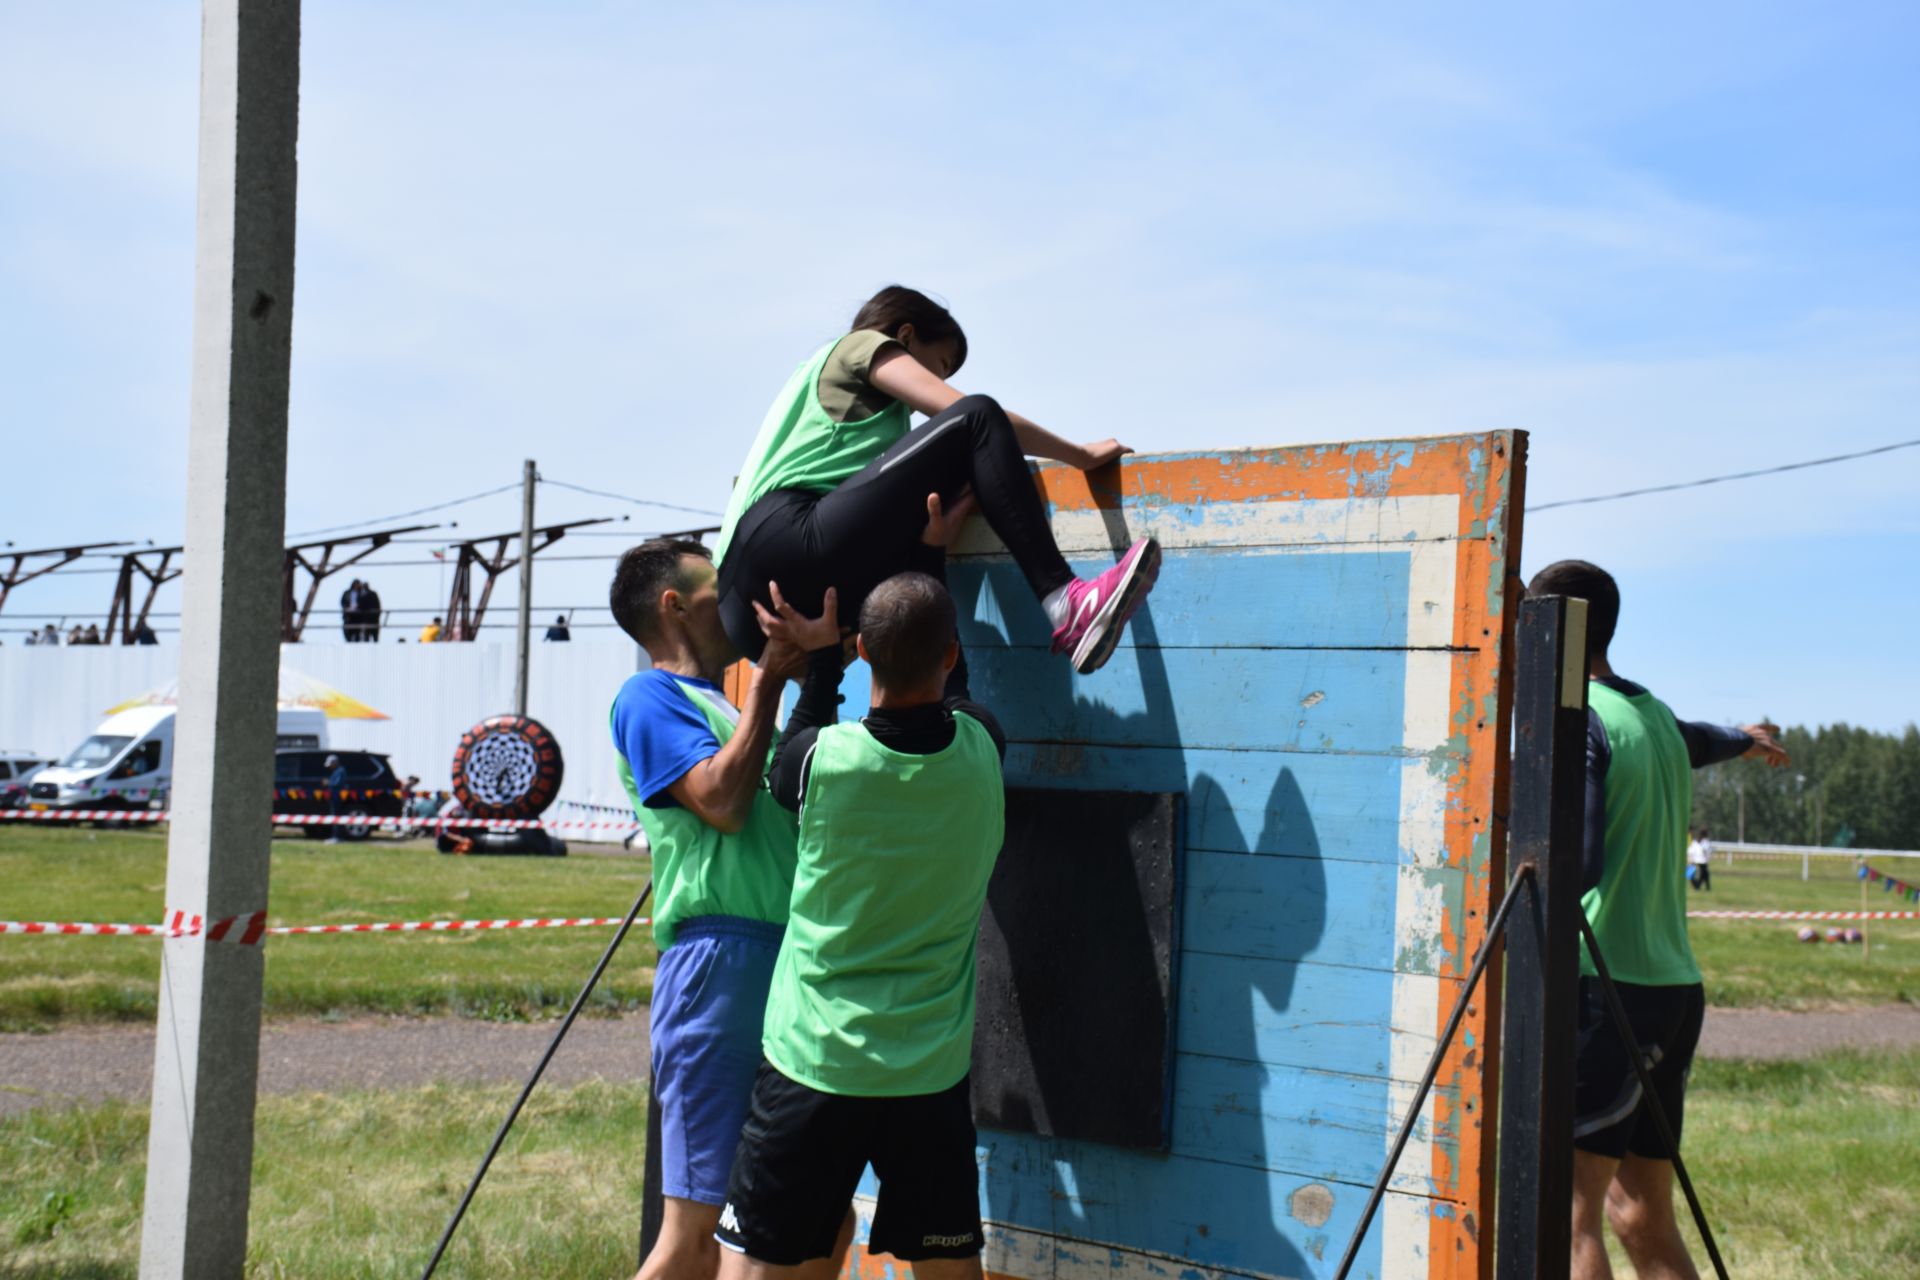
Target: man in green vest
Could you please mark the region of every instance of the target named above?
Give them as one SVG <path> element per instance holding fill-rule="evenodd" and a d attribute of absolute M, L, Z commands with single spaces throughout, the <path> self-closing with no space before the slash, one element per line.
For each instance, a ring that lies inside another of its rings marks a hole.
<path fill-rule="evenodd" d="M 724 1246 L 720 1280 L 831 1276 L 847 1203 L 868 1163 L 880 1182 L 868 1249 L 911 1263 L 916 1280 L 979 1280 L 982 1239 L 968 1076 L 975 1014 L 975 944 L 987 886 L 1004 837 L 1003 736 L 994 717 L 953 678 L 958 654 L 954 603 L 942 584 L 925 574 L 890 577 L 868 596 L 860 612 L 858 650 L 872 668 L 871 712 L 858 723 L 837 724 L 838 653 L 817 654 L 777 750 L 769 781 L 775 802 L 800 813 L 799 851 L 787 933 L 781 944 L 766 1012 L 761 1061 L 716 1236 Z M 779 619 L 760 611 L 763 629 L 778 639 L 800 622 L 776 595 Z"/>
<path fill-rule="evenodd" d="M 1692 805 L 1691 770 L 1749 754 L 1783 766 L 1788 760 L 1768 723 L 1734 728 L 1680 720 L 1647 689 L 1614 673 L 1608 653 L 1620 612 L 1619 589 L 1610 575 L 1591 563 L 1569 559 L 1545 567 L 1529 582 L 1529 594 L 1575 597 L 1588 601 L 1589 700 L 1582 904 L 1634 1031 L 1635 1048 L 1628 1048 L 1612 1023 L 1591 955 L 1582 943 L 1574 1131 L 1575 1175 L 1571 1276 L 1576 1280 L 1608 1280 L 1612 1273 L 1602 1233 L 1602 1211 L 1641 1276 L 1689 1280 L 1697 1276 L 1674 1215 L 1672 1156 L 1655 1129 L 1630 1053 L 1640 1052 L 1677 1143 L 1681 1136 L 1686 1085 L 1704 1016 L 1704 990 L 1686 931 L 1685 859 Z"/>
<path fill-rule="evenodd" d="M 741 709 L 730 704 L 719 682 L 738 657 L 720 624 L 714 565 L 702 544 L 657 538 L 622 555 L 610 589 L 611 612 L 624 631 L 647 650 L 652 666 L 625 681 L 610 711 L 611 728 L 620 756 L 619 772 L 649 843 L 654 881 L 654 935 L 660 951 L 650 1009 L 652 1072 L 660 1113 L 665 1220 L 640 1273 L 641 1280 L 711 1280 L 720 1259 L 713 1235 L 756 1071 L 767 992 L 788 914 L 796 860 L 794 815 L 772 801 L 763 780 L 783 686 L 806 668 L 806 644 L 839 647 L 832 598 L 821 620 L 793 618 L 780 639 L 768 642 Z"/>

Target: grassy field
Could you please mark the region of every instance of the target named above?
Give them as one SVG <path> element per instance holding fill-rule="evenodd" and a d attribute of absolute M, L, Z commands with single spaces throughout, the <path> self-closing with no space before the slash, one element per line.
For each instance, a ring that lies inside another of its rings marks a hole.
<path fill-rule="evenodd" d="M 267 1014 L 440 1013 L 500 1019 L 549 1016 L 565 1008 L 606 941 L 605 930 L 420 936 L 277 938 L 267 947 Z M 647 872 L 645 859 L 591 855 L 555 859 L 443 857 L 423 843 L 327 844 L 290 839 L 274 845 L 270 912 L 274 923 L 623 914 Z M 1691 929 L 1712 1005 L 1806 1008 L 1920 1001 L 1920 921 L 1871 924 L 1872 947 L 1801 944 L 1787 922 L 1695 921 Z M 164 911 L 164 832 L 0 826 L 0 918 L 155 922 Z M 75 1021 L 144 1020 L 154 1015 L 158 947 L 139 939 L 0 937 L 0 1030 L 44 1029 Z M 1746 860 L 1714 867 L 1714 892 L 1692 894 L 1695 907 L 1719 909 L 1856 909 L 1861 885 L 1844 860 L 1816 860 L 1811 882 L 1801 882 L 1798 861 Z M 655 951 L 644 929 L 632 935 L 595 996 L 600 1011 L 641 1008 L 649 997 Z M 1869 907 L 1892 905 L 1891 896 L 1872 888 Z"/>
<path fill-rule="evenodd" d="M 1694 920 L 1689 928 L 1710 1005 L 1767 1007 L 1791 1009 L 1920 1002 L 1920 921 L 1852 922 L 1870 933 L 1870 946 L 1800 943 L 1796 932 L 1805 923 L 1824 929 L 1823 922 Z M 1690 892 L 1690 905 L 1697 910 L 1860 910 L 1861 884 L 1850 861 L 1832 858 L 1812 860 L 1811 879 L 1803 883 L 1798 859 L 1737 859 L 1730 868 L 1717 858 L 1712 871 L 1712 892 Z M 1877 885 L 1867 885 L 1867 910 L 1912 909 L 1915 904 L 1901 903 Z M 1920 884 L 1920 862 L 1911 861 L 1912 866 L 1895 872 Z"/>
<path fill-rule="evenodd" d="M 1920 1274 L 1920 1225 L 1911 1213 L 1911 1189 L 1920 1185 L 1920 1054 L 1833 1055 L 1798 1063 L 1702 1062 L 1693 1075 L 1686 1139 L 1689 1159 L 1732 1273 L 1746 1280 L 1815 1280 Z M 437 1087 L 423 1090 L 262 1099 L 259 1110 L 250 1276 L 316 1280 L 417 1275 L 511 1091 L 504 1089 Z M 537 1093 L 469 1216 L 442 1274 L 493 1278 L 616 1277 L 630 1273 L 640 1204 L 645 1094 L 640 1086 L 589 1085 Z M 125 1104 L 0 1119 L 0 1280 L 101 1280 L 134 1276 L 145 1139 L 144 1108 Z"/>
<path fill-rule="evenodd" d="M 265 1008 L 268 1015 L 327 1015 L 362 1012 L 528 1018 L 564 1011 L 607 942 L 611 930 L 595 928 L 479 934 L 290 937 L 271 939 L 266 949 Z M 465 918 L 623 916 L 648 874 L 645 858 L 586 855 L 558 859 L 441 856 L 424 842 L 340 844 L 287 839 L 273 845 L 269 907 L 273 924 Z M 9 825 L 0 831 L 0 919 L 156 922 L 164 913 L 165 833 Z M 0 936 L 0 1030 L 44 1029 L 75 1021 L 148 1020 L 155 1015 L 159 945 L 145 938 Z M 595 1009 L 626 1010 L 643 1007 L 650 996 L 655 951 L 647 928 L 635 928 L 595 993 Z"/>
<path fill-rule="evenodd" d="M 1687 1150 L 1731 1266 L 1743 1278 L 1920 1274 L 1920 1233 L 1906 1203 L 1920 1180 L 1920 1053 L 1831 1056 L 1803 1063 L 1701 1062 L 1689 1098 Z M 443 1086 L 391 1092 L 261 1099 L 250 1275 L 264 1277 L 415 1276 L 509 1096 L 507 1089 Z M 596 1084 L 540 1093 L 480 1198 L 446 1274 L 620 1276 L 630 1269 L 638 1212 L 645 1098 L 640 1086 Z M 564 1007 L 609 935 L 603 929 L 498 935 L 281 938 L 266 949 L 269 1014 L 443 1013 L 500 1018 L 542 1017 Z M 274 845 L 271 914 L 276 923 L 623 913 L 646 873 L 645 859 L 586 855 L 562 860 L 449 858 L 416 844 L 329 845 L 287 840 Z M 144 1146 L 144 1106 L 118 1103 L 0 1120 L 0 1280 L 80 1280 L 134 1275 Z M 1713 1003 L 1807 1007 L 1920 1000 L 1920 924 L 1874 925 L 1871 960 L 1857 947 L 1799 944 L 1789 923 L 1696 922 L 1693 931 Z M 163 910 L 163 833 L 0 827 L 0 918 L 156 921 Z M 0 937 L 0 1029 L 49 1028 L 66 1022 L 151 1018 L 157 974 L 156 945 L 135 939 Z M 1745 861 L 1715 869 L 1715 892 L 1692 897 L 1698 908 L 1858 908 L 1859 884 L 1845 863 L 1826 861 L 1802 884 L 1797 862 Z M 641 1008 L 649 997 L 654 951 L 643 931 L 631 939 L 601 990 L 600 1009 Z"/>
<path fill-rule="evenodd" d="M 418 1090 L 265 1098 L 259 1104 L 247 1275 L 275 1280 L 334 1280 L 417 1277 L 514 1090 L 440 1086 Z M 630 1275 L 637 1247 L 642 1189 L 646 1098 L 644 1086 L 596 1084 L 536 1093 L 476 1199 L 439 1274 L 451 1277 L 613 1277 Z M 146 1135 L 146 1107 L 117 1104 L 0 1120 L 0 1280 L 102 1280 L 136 1275 Z"/>
<path fill-rule="evenodd" d="M 1920 1185 L 1920 1053 L 1832 1054 L 1804 1062 L 1701 1061 L 1694 1069 L 1689 1088 L 1683 1152 L 1730 1273 L 1744 1280 L 1852 1280 L 1856 1277 L 1920 1276 L 1920 1220 L 1914 1216 L 1913 1190 Z M 1701 1273 L 1712 1274 L 1690 1219 L 1684 1227 Z M 1634 1274 L 1614 1244 L 1617 1274 Z M 1685 1219 L 1686 1207 L 1676 1192 L 1676 1206 Z"/>

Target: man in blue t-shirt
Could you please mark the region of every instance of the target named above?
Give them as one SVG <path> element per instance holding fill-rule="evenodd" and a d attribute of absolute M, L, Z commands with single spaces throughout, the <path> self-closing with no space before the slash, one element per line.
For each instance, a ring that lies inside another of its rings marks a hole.
<path fill-rule="evenodd" d="M 728 702 L 720 681 L 738 657 L 719 620 L 715 570 L 706 548 L 695 542 L 656 538 L 622 555 L 610 591 L 611 610 L 622 629 L 647 650 L 652 666 L 625 681 L 609 714 L 623 779 L 648 841 L 654 876 L 654 933 L 660 950 L 650 1011 L 653 1084 L 659 1106 L 664 1215 L 659 1237 L 640 1269 L 639 1280 L 710 1280 L 719 1264 L 715 1230 L 757 1069 L 767 992 L 789 909 L 796 857 L 796 822 L 766 790 L 765 774 L 783 686 L 808 666 L 807 646 L 838 650 L 839 638 L 831 595 L 824 616 L 795 629 L 792 640 L 769 641 L 740 709 Z"/>

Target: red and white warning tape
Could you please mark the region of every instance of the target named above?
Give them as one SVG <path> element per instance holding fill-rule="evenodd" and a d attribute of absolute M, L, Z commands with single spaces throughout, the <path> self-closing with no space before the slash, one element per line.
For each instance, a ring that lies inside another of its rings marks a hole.
<path fill-rule="evenodd" d="M 206 926 L 201 916 L 176 911 L 162 924 L 0 921 L 0 935 L 179 937 L 205 936 L 208 941 L 227 941 L 245 945 L 257 945 L 265 935 L 295 935 L 373 933 L 426 933 L 618 926 L 624 917 L 425 921 L 276 926 L 265 925 L 265 911 L 224 918 Z M 651 924 L 651 917 L 639 917 L 636 924 Z"/>
<path fill-rule="evenodd" d="M 1769 911 L 1761 910 L 1749 911 L 1728 910 L 1724 911 L 1689 911 L 1688 918 L 1707 919 L 1792 920 L 1856 920 L 1920 919 L 1920 911 Z"/>
<path fill-rule="evenodd" d="M 532 828 L 631 832 L 642 829 L 638 822 L 582 819 L 487 819 L 467 817 L 434 818 L 414 817 L 374 817 L 366 815 L 274 814 L 270 820 L 276 825 L 336 825 L 362 827 L 483 828 L 493 830 L 525 829 Z M 0 810 L 0 821 L 115 821 L 153 823 L 171 820 L 170 811 L 109 809 L 105 810 Z"/>
<path fill-rule="evenodd" d="M 156 822 L 166 820 L 170 815 L 163 811 L 120 809 L 94 810 L 14 810 L 0 811 L 0 821 L 103 821 Z"/>

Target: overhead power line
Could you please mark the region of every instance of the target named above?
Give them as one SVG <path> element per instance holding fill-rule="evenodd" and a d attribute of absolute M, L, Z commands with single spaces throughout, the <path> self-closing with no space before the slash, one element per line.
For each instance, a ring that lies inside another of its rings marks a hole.
<path fill-rule="evenodd" d="M 316 536 L 373 524 L 380 524 L 446 509 L 522 488 L 521 482 L 516 482 L 486 491 L 412 510 L 385 516 L 355 521 L 330 527 L 298 532 L 286 536 L 295 538 Z"/>
<path fill-rule="evenodd" d="M 1639 496 L 1694 488 L 1815 467 L 1887 453 L 1920 445 L 1920 439 L 1911 439 L 1864 450 L 1801 461 L 1765 468 L 1715 476 L 1684 482 L 1636 489 L 1608 494 L 1536 504 L 1525 508 L 1528 514 L 1556 508 L 1605 502 Z"/>
<path fill-rule="evenodd" d="M 589 488 L 541 476 L 538 482 L 590 495 L 634 504 L 709 516 L 719 516 L 723 513 L 712 510 L 641 498 Z"/>

